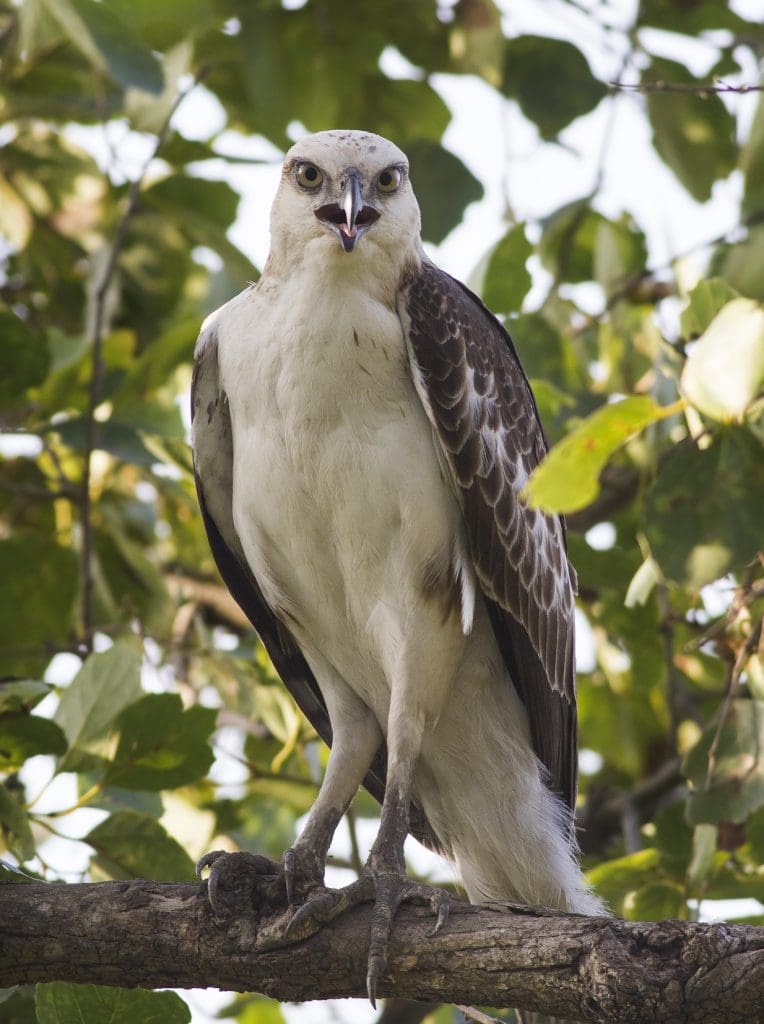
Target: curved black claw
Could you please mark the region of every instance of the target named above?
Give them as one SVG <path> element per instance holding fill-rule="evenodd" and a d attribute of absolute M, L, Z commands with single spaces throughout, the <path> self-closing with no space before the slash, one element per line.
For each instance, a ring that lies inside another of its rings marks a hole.
<path fill-rule="evenodd" d="M 217 850 L 203 855 L 196 864 L 196 873 L 199 878 L 205 868 L 209 868 L 207 887 L 208 899 L 216 918 L 224 918 L 243 913 L 248 913 L 265 903 L 272 905 L 283 904 L 283 895 L 279 898 L 277 890 L 283 892 L 281 879 L 282 871 L 281 865 L 263 856 L 242 852 L 233 853 Z"/>
<path fill-rule="evenodd" d="M 391 929 L 399 904 L 404 901 L 429 904 L 437 920 L 430 935 L 437 934 L 447 921 L 450 910 L 450 895 L 446 891 L 413 881 L 397 872 L 372 873 L 366 869 L 359 879 L 342 889 L 325 891 L 309 899 L 298 909 L 290 920 L 284 934 L 285 942 L 306 938 L 350 908 L 373 899 L 375 903 L 371 918 L 367 981 L 367 991 L 372 1005 L 376 1007 L 376 995 L 378 983 L 387 966 L 387 951 Z"/>
<path fill-rule="evenodd" d="M 448 920 L 450 909 L 450 896 L 447 891 L 410 880 L 406 877 L 391 873 L 378 875 L 376 882 L 376 898 L 371 920 L 369 956 L 367 970 L 367 993 L 372 1006 L 376 1009 L 376 997 L 378 982 L 386 970 L 389 938 L 394 918 L 400 903 L 405 901 L 429 905 L 437 920 L 429 935 L 436 935 Z"/>

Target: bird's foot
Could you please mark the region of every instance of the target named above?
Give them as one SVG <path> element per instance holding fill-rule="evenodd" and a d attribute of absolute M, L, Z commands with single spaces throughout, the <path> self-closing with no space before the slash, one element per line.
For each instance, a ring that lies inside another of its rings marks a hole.
<path fill-rule="evenodd" d="M 438 933 L 448 919 L 450 908 L 450 896 L 447 891 L 413 881 L 399 870 L 374 869 L 367 864 L 359 879 L 342 889 L 325 891 L 310 898 L 296 912 L 287 926 L 284 938 L 289 941 L 306 938 L 347 910 L 364 902 L 374 900 L 370 930 L 370 942 L 367 973 L 367 991 L 372 1005 L 376 1007 L 376 995 L 378 983 L 386 968 L 389 938 L 394 918 L 400 903 L 405 901 L 429 905 L 436 919 L 431 935 Z"/>
<path fill-rule="evenodd" d="M 258 919 L 264 911 L 284 909 L 284 875 L 282 865 L 263 856 L 242 852 L 231 852 L 216 850 L 206 854 L 196 863 L 196 873 L 200 878 L 204 869 L 208 868 L 207 896 L 214 915 L 220 921 L 244 914 L 254 914 Z"/>

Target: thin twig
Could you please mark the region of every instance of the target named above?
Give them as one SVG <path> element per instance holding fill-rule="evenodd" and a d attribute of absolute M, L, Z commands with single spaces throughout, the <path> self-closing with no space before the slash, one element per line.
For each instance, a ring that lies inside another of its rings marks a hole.
<path fill-rule="evenodd" d="M 107 297 L 120 255 L 125 243 L 130 222 L 137 208 L 141 187 L 150 165 L 168 135 L 172 118 L 180 105 L 206 74 L 205 68 L 197 74 L 186 89 L 178 93 L 164 122 L 156 136 L 155 144 L 129 189 L 126 206 L 116 231 L 102 275 L 94 294 L 94 310 L 91 345 L 91 359 L 92 365 L 85 425 L 85 435 L 80 503 L 81 523 L 81 565 L 82 587 L 81 607 L 83 642 L 88 651 L 92 651 L 93 631 L 93 575 L 92 570 L 93 536 L 91 486 L 91 464 L 96 442 L 96 425 L 95 412 L 101 400 L 104 371 L 102 347 L 106 321 Z"/>
<path fill-rule="evenodd" d="M 653 82 L 625 83 L 618 81 L 612 81 L 607 84 L 612 92 L 625 91 L 644 93 L 676 93 L 695 94 L 702 98 L 715 94 L 724 93 L 745 94 L 763 90 L 764 86 L 745 84 L 737 86 L 721 81 L 711 84 L 696 84 L 659 81 Z"/>

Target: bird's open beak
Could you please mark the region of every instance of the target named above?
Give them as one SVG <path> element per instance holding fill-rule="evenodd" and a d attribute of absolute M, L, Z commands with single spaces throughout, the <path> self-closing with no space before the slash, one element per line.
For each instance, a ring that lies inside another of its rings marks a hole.
<path fill-rule="evenodd" d="M 314 211 L 319 220 L 330 225 L 336 231 L 345 251 L 349 253 L 354 249 L 356 243 L 366 229 L 378 219 L 380 215 L 378 211 L 372 207 L 364 204 L 362 195 L 360 174 L 355 170 L 349 170 L 341 192 L 339 202 L 321 206 Z"/>

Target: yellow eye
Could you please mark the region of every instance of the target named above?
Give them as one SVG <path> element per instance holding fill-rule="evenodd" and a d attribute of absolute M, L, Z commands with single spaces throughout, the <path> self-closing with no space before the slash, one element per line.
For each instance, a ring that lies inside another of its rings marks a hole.
<path fill-rule="evenodd" d="M 384 170 L 377 176 L 376 183 L 378 191 L 389 194 L 397 190 L 401 181 L 401 173 L 399 169 L 395 167 L 391 167 Z"/>
<path fill-rule="evenodd" d="M 304 162 L 297 165 L 295 176 L 297 183 L 303 188 L 313 190 L 319 188 L 324 179 L 323 172 L 312 163 Z"/>

